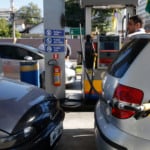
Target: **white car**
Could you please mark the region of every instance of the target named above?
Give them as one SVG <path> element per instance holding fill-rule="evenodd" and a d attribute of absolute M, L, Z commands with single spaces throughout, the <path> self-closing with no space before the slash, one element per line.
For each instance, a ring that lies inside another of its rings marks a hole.
<path fill-rule="evenodd" d="M 16 44 L 10 43 L 6 43 L 2 42 L 4 43 L 0 43 L 0 59 L 2 62 L 2 67 L 4 76 L 6 77 L 20 80 L 20 62 L 25 61 L 26 58 L 32 58 L 32 60 L 38 60 L 39 64 L 39 70 L 40 78 L 39 76 L 40 83 L 40 87 L 44 88 L 45 86 L 44 79 L 45 75 L 44 74 L 45 70 L 44 55 L 40 52 L 38 51 L 40 50 L 31 46 L 26 45 L 17 43 Z M 74 82 L 75 80 L 75 70 L 72 65 L 71 62 L 67 61 L 65 64 L 65 74 L 66 78 L 65 80 L 65 84 L 69 84 Z"/>
<path fill-rule="evenodd" d="M 73 65 L 74 64 L 69 61 L 67 59 L 65 62 L 65 83 L 66 85 L 74 83 L 76 78 L 76 74 L 75 69 Z"/>

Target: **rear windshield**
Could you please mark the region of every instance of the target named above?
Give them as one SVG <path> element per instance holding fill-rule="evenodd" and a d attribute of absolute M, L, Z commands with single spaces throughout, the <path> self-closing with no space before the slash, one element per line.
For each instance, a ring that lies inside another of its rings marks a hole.
<path fill-rule="evenodd" d="M 122 48 L 119 53 L 117 57 L 113 62 L 109 68 L 108 71 L 110 75 L 111 73 L 111 75 L 119 78 L 123 76 L 128 69 L 131 64 L 141 51 L 147 44 L 149 41 L 149 39 L 135 39 L 131 41 Z"/>

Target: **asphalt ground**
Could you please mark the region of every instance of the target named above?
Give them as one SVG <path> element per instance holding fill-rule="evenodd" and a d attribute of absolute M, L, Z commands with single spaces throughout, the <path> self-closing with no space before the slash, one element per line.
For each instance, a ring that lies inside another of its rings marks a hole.
<path fill-rule="evenodd" d="M 92 105 L 87 103 L 88 104 L 83 104 L 82 95 L 82 90 L 80 76 L 73 85 L 69 85 L 66 90 L 66 99 L 67 97 L 66 103 L 62 104 L 62 106 L 65 112 L 65 118 L 63 123 L 64 129 L 62 136 L 55 147 L 54 146 L 54 150 L 96 150 L 96 146 L 94 132 L 94 112 L 95 106 L 93 103 Z"/>
<path fill-rule="evenodd" d="M 64 130 L 62 136 L 55 147 L 54 150 L 96 150 L 96 147 L 94 133 L 94 112 L 67 112 L 64 114 L 66 114 L 64 122 Z"/>

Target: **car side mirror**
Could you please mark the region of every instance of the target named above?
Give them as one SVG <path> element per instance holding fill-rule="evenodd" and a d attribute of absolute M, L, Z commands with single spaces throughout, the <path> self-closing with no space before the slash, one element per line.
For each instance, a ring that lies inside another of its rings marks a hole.
<path fill-rule="evenodd" d="M 30 56 L 26 56 L 25 55 L 24 60 L 27 60 L 30 61 L 34 59 Z"/>

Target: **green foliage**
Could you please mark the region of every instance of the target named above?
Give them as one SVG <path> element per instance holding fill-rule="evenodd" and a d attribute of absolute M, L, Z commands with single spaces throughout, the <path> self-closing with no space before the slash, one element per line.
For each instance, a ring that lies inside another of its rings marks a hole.
<path fill-rule="evenodd" d="M 75 2 L 73 1 L 75 0 L 69 0 L 65 2 L 65 12 L 66 22 L 66 26 L 73 27 L 79 27 L 80 22 L 82 24 L 83 26 L 85 21 L 84 12 L 84 8 L 80 8 L 80 7 L 79 3 Z"/>
<path fill-rule="evenodd" d="M 100 31 L 101 33 L 105 33 L 111 30 L 112 26 L 111 28 L 112 24 L 112 20 L 110 19 L 112 15 L 113 11 L 112 9 L 93 9 L 92 11 L 92 15 L 95 16 L 95 19 L 93 19 L 92 24 L 92 29 L 95 30 L 96 26 Z"/>
<path fill-rule="evenodd" d="M 15 34 L 17 38 L 21 38 L 21 33 L 17 31 L 15 31 Z"/>
<path fill-rule="evenodd" d="M 8 25 L 8 21 L 5 19 L 0 19 L 0 37 L 12 37 L 13 31 L 12 32 L 12 27 L 9 23 Z M 18 37 L 16 38 L 21 37 L 21 35 L 17 30 L 16 33 L 16 37 Z"/>
<path fill-rule="evenodd" d="M 0 19 L 0 37 L 9 37 L 10 35 L 9 30 L 9 26 L 6 20 L 4 19 Z"/>
<path fill-rule="evenodd" d="M 11 18 L 11 22 L 13 23 L 13 18 L 16 21 L 16 20 L 23 19 L 26 26 L 29 26 L 27 27 L 40 23 L 42 21 L 41 12 L 41 11 L 36 4 L 33 4 L 32 2 L 30 3 L 26 6 L 21 7 L 17 12 L 15 12 L 14 16 L 10 16 L 13 17 Z M 12 37 L 13 35 L 13 28 L 11 23 L 10 25 L 7 20 L 3 19 L 0 19 L 0 37 Z M 17 38 L 21 37 L 21 34 L 17 31 L 15 31 L 15 35 Z"/>
<path fill-rule="evenodd" d="M 16 13 L 16 17 L 19 19 L 23 19 L 26 26 L 27 25 L 34 25 L 40 23 L 42 20 L 41 13 L 40 15 L 41 11 L 38 7 L 39 6 L 35 4 L 31 2 L 32 3 L 30 3 L 26 6 L 21 7 Z"/>
<path fill-rule="evenodd" d="M 66 22 L 66 26 L 73 27 L 79 27 L 80 22 L 83 25 L 81 26 L 85 26 L 85 12 L 84 8 L 81 8 L 79 4 L 80 3 L 78 3 L 73 0 L 69 0 L 65 1 L 65 10 Z M 112 29 L 111 25 L 112 27 L 112 20 L 110 20 L 111 16 L 112 16 L 113 10 L 109 9 L 92 9 L 92 16 L 96 18 L 94 19 L 92 19 L 92 30 L 95 31 L 96 26 L 100 31 L 101 33 L 110 31 Z M 90 22 L 90 19 L 89 20 Z"/>

